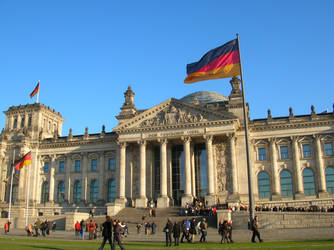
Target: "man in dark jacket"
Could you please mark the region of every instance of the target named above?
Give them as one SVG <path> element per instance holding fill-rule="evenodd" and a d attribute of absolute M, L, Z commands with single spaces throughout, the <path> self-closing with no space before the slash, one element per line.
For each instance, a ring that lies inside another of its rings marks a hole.
<path fill-rule="evenodd" d="M 171 246 L 172 242 L 171 236 L 173 229 L 173 225 L 169 217 L 166 224 L 166 225 L 163 230 L 165 232 L 166 236 L 166 246 Z"/>
<path fill-rule="evenodd" d="M 190 223 L 190 227 L 189 232 L 191 236 L 191 242 L 194 243 L 194 241 L 196 233 L 196 220 L 197 219 L 193 218 Z"/>
<path fill-rule="evenodd" d="M 175 246 L 178 246 L 179 245 L 179 241 L 181 228 L 179 223 L 177 222 L 175 222 L 173 226 L 173 232 L 174 242 Z"/>
<path fill-rule="evenodd" d="M 260 234 L 258 230 L 259 226 L 258 225 L 258 218 L 259 217 L 255 216 L 252 222 L 251 231 L 252 229 L 253 233 L 251 240 L 254 244 L 256 241 L 255 242 L 255 237 L 258 237 L 259 241 L 262 242 L 263 242 L 263 241 L 260 236 Z"/>
<path fill-rule="evenodd" d="M 106 220 L 102 225 L 103 229 L 102 232 L 103 240 L 99 249 L 100 250 L 102 250 L 103 249 L 107 239 L 110 245 L 111 249 L 113 249 L 112 236 L 112 224 L 110 216 L 106 216 Z"/>

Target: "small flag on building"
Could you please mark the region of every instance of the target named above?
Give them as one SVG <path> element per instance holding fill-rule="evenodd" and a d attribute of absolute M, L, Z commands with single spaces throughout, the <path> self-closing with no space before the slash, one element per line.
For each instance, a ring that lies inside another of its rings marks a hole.
<path fill-rule="evenodd" d="M 30 97 L 30 98 L 34 97 L 38 92 L 39 94 L 40 82 L 39 80 L 38 83 L 33 91 L 31 92 Z"/>
<path fill-rule="evenodd" d="M 29 152 L 20 159 L 15 163 L 14 168 L 19 171 L 21 169 L 25 166 L 29 166 L 31 163 L 31 152 Z"/>
<path fill-rule="evenodd" d="M 239 40 L 235 39 L 221 46 L 210 51 L 203 56 L 198 62 L 192 63 L 187 65 L 187 73 L 188 75 L 184 81 L 184 83 L 193 83 L 199 81 L 222 78 L 233 77 L 240 75 L 240 61 L 238 41 Z"/>

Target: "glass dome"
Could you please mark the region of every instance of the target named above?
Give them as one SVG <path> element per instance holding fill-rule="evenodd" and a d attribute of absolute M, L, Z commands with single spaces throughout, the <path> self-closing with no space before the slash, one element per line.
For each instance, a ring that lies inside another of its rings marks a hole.
<path fill-rule="evenodd" d="M 225 96 L 214 92 L 206 91 L 199 91 L 188 95 L 180 99 L 181 101 L 191 103 L 197 103 L 201 105 L 210 103 L 223 102 L 228 101 L 228 97 Z"/>

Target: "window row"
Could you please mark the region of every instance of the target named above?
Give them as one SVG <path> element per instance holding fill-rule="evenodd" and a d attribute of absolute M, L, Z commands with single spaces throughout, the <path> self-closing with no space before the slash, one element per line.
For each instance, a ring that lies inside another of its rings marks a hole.
<path fill-rule="evenodd" d="M 116 169 L 116 165 L 115 158 L 108 158 L 108 170 L 114 170 Z M 90 170 L 93 171 L 98 171 L 98 166 L 97 159 L 91 159 L 90 164 Z M 75 160 L 74 165 L 74 172 L 80 172 L 81 170 L 81 161 L 79 160 Z M 58 173 L 64 173 L 65 171 L 65 161 L 59 161 L 58 168 Z M 49 173 L 49 163 L 47 160 L 45 163 L 44 161 L 43 172 L 45 174 Z"/>
<path fill-rule="evenodd" d="M 15 116 L 13 122 L 12 127 L 14 129 L 19 128 L 23 128 L 25 127 L 26 119 L 25 121 L 25 116 L 24 116 L 22 117 L 21 118 L 20 123 L 20 127 L 18 127 L 18 118 L 16 117 Z M 29 116 L 28 118 L 27 127 L 30 128 L 32 124 L 32 116 Z"/>
<path fill-rule="evenodd" d="M 82 201 L 82 183 L 80 180 L 76 180 L 78 181 L 75 181 L 73 187 L 73 191 L 72 202 L 74 203 L 78 203 Z M 99 184 L 97 180 L 92 180 L 90 184 L 90 202 L 95 203 L 98 201 L 99 197 Z M 107 198 L 107 202 L 112 202 L 115 200 L 116 196 L 116 183 L 115 179 L 109 179 L 108 182 Z M 56 202 L 59 203 L 63 203 L 65 200 L 65 185 L 64 181 L 60 181 L 57 186 L 56 198 Z M 49 184 L 46 180 L 42 185 L 41 196 L 41 203 L 45 203 L 49 201 Z"/>
<path fill-rule="evenodd" d="M 282 160 L 291 158 L 289 155 L 289 147 L 285 145 L 284 146 L 280 146 L 279 149 L 280 159 L 282 159 Z M 265 147 L 259 147 L 257 150 L 257 160 L 262 161 L 267 160 L 267 151 Z M 311 150 L 311 145 L 309 144 L 302 144 L 302 154 L 303 158 L 310 158 L 312 157 Z M 327 156 L 334 156 L 333 143 L 324 143 L 324 155 Z"/>
<path fill-rule="evenodd" d="M 281 196 L 284 197 L 293 197 L 293 189 L 294 191 L 292 174 L 287 170 L 283 170 L 280 174 L 280 178 Z M 258 178 L 258 194 L 260 199 L 265 198 L 270 198 L 271 192 L 271 188 L 270 177 L 268 173 L 263 171 L 258 174 L 257 180 Z M 303 172 L 303 176 L 304 196 L 311 196 L 316 195 L 316 185 L 314 173 L 310 168 L 306 168 Z M 334 167 L 328 167 L 325 172 L 327 192 L 330 194 L 334 194 Z"/>

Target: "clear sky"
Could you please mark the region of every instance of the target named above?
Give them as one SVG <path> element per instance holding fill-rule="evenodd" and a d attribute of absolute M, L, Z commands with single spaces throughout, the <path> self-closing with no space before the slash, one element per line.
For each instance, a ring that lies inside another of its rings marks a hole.
<path fill-rule="evenodd" d="M 213 91 L 228 96 L 231 90 L 229 79 L 205 81 L 193 84 L 183 84 L 186 74 L 186 64 L 199 60 L 206 52 L 235 38 L 236 33 L 240 34 L 240 44 L 243 66 L 246 100 L 250 105 L 250 119 L 263 118 L 267 117 L 267 108 L 271 109 L 273 117 L 288 115 L 290 105 L 295 115 L 310 114 L 310 106 L 314 104 L 316 112 L 333 111 L 334 33 L 334 0 L 315 1 L 267 0 L 262 1 L 184 0 L 157 0 L 147 1 L 109 0 L 91 1 L 59 0 L 55 1 L 39 0 L 0 0 L 0 75 L 1 93 L 0 110 L 4 111 L 13 105 L 32 103 L 36 100 L 28 96 L 39 80 L 41 81 L 40 102 L 60 112 L 65 119 L 62 135 L 67 135 L 69 128 L 73 128 L 73 134 L 83 134 L 87 125 L 90 133 L 100 133 L 102 125 L 106 125 L 106 131 L 110 132 L 117 123 L 116 118 L 124 101 L 123 93 L 130 84 L 135 92 L 135 102 L 137 109 L 146 109 L 156 105 L 171 97 L 179 98 L 199 90 Z M 0 114 L 0 130 L 5 126 L 5 114 Z"/>

